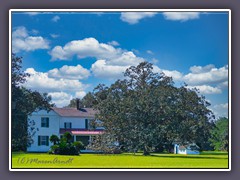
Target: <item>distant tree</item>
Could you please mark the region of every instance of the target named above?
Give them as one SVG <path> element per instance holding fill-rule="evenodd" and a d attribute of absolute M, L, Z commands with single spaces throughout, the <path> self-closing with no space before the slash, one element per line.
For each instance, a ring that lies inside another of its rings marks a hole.
<path fill-rule="evenodd" d="M 72 100 L 71 98 L 69 105 L 65 107 L 67 107 L 76 108 L 77 106 L 77 98 L 73 98 Z"/>
<path fill-rule="evenodd" d="M 211 121 L 214 117 L 211 111 L 207 108 L 209 104 L 203 96 L 199 96 L 197 90 L 187 88 L 187 86 L 183 86 L 179 88 L 175 87 L 172 78 L 168 77 L 163 74 L 154 73 L 152 64 L 144 62 L 137 66 L 133 66 L 127 69 L 125 73 L 125 79 L 121 80 L 118 80 L 109 87 L 101 84 L 95 88 L 93 93 L 95 101 L 97 102 L 95 106 L 99 111 L 96 119 L 100 119 L 105 129 L 105 133 L 109 136 L 103 140 L 106 141 L 107 139 L 116 140 L 122 144 L 127 151 L 135 152 L 142 149 L 144 155 L 148 155 L 156 147 L 160 144 L 168 149 L 172 148 L 174 142 L 178 142 L 184 144 L 190 143 L 198 141 L 200 143 L 204 144 L 205 136 L 208 137 L 208 132 L 211 126 Z"/>
<path fill-rule="evenodd" d="M 94 97 L 93 93 L 89 92 L 82 98 L 82 100 L 83 106 L 88 108 L 92 108 L 97 102 L 95 98 Z"/>
<path fill-rule="evenodd" d="M 211 132 L 212 137 L 211 138 L 212 145 L 213 145 L 215 150 L 224 151 L 228 151 L 229 149 L 229 130 L 228 132 L 229 126 L 229 122 L 228 118 L 224 117 L 220 117 L 215 123 L 215 127 Z"/>
<path fill-rule="evenodd" d="M 91 108 L 97 103 L 97 102 L 94 97 L 93 93 L 89 92 L 81 99 L 79 99 L 79 103 L 80 103 L 82 107 Z M 79 98 L 72 98 L 74 99 L 70 100 L 70 104 L 66 107 L 71 107 L 76 108 L 77 106 L 77 99 Z"/>
<path fill-rule="evenodd" d="M 52 108 L 54 104 L 50 104 L 51 98 L 47 93 L 40 93 L 23 87 L 23 85 L 26 81 L 26 78 L 30 76 L 30 75 L 21 70 L 22 66 L 22 58 L 18 57 L 14 54 L 12 54 L 11 79 L 12 106 L 11 114 L 12 116 L 12 122 L 11 126 L 12 130 L 12 150 L 20 150 L 25 151 L 27 147 L 33 142 L 32 137 L 37 130 L 32 127 L 35 123 L 31 120 L 27 120 L 28 115 L 38 109 L 39 110 L 43 109 L 50 110 L 51 106 Z"/>

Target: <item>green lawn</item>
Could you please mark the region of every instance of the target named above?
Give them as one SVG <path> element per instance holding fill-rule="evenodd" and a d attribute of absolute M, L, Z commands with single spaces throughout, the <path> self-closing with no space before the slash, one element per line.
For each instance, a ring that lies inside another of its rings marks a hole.
<path fill-rule="evenodd" d="M 200 155 L 186 155 L 164 154 L 153 154 L 150 156 L 143 156 L 140 154 L 135 155 L 131 154 L 108 155 L 98 154 L 82 154 L 78 156 L 51 155 L 42 153 L 18 153 L 14 152 L 12 155 L 12 168 L 228 168 L 228 154 L 221 152 L 205 152 Z"/>

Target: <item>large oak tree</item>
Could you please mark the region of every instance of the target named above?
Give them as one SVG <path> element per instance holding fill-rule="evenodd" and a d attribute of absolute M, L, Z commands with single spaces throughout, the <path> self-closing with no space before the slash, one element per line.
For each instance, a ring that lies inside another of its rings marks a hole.
<path fill-rule="evenodd" d="M 212 127 L 213 113 L 207 108 L 210 104 L 206 101 L 204 97 L 199 95 L 196 89 L 190 89 L 185 85 L 181 87 L 175 87 L 172 78 L 165 76 L 164 74 L 154 73 L 152 64 L 146 62 L 142 62 L 137 67 L 133 66 L 127 69 L 124 75 L 126 79 L 118 80 L 109 87 L 101 84 L 95 88 L 93 93 L 96 103 L 95 107 L 99 112 L 97 118 L 101 120 L 102 124 L 105 128 L 105 134 L 101 136 L 105 144 L 107 139 L 113 143 L 117 140 L 123 146 L 126 151 L 136 152 L 141 149 L 144 155 L 148 155 L 152 151 L 158 146 L 161 146 L 165 149 L 171 149 L 176 142 L 181 144 L 196 143 L 202 148 L 204 148 L 209 139 L 209 132 Z M 98 146 L 95 143 L 94 147 Z"/>

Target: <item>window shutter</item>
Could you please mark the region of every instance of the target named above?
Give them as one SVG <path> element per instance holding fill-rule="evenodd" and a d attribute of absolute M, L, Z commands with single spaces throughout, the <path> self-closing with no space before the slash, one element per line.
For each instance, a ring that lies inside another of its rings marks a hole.
<path fill-rule="evenodd" d="M 88 129 L 88 119 L 85 119 L 85 129 Z"/>
<path fill-rule="evenodd" d="M 40 146 L 40 136 L 38 136 L 38 146 Z"/>
<path fill-rule="evenodd" d="M 47 140 L 46 145 L 49 146 L 49 136 L 45 136 L 47 137 L 46 140 L 46 142 Z"/>
<path fill-rule="evenodd" d="M 72 123 L 70 123 L 70 130 L 72 127 Z"/>
<path fill-rule="evenodd" d="M 66 121 L 64 124 L 64 128 L 66 129 Z"/>
<path fill-rule="evenodd" d="M 49 118 L 47 118 L 47 127 L 49 127 Z"/>

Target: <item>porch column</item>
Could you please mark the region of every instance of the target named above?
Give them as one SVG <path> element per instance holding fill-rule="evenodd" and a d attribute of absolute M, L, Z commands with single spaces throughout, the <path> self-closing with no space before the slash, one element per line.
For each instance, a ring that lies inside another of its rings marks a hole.
<path fill-rule="evenodd" d="M 89 139 L 89 144 L 91 144 L 92 136 L 90 134 Z"/>

